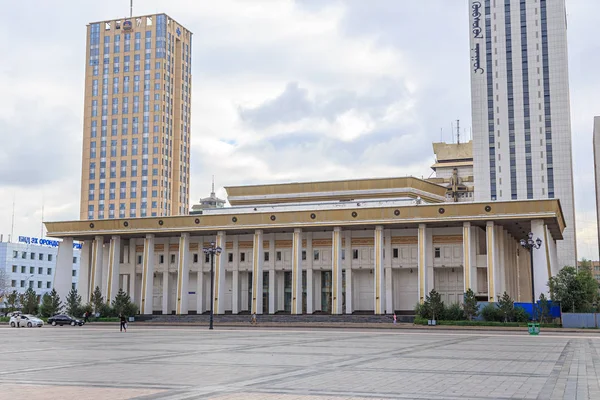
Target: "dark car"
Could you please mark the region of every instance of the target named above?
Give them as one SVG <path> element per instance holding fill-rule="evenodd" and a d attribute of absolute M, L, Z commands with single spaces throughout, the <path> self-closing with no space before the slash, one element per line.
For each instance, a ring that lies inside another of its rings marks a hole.
<path fill-rule="evenodd" d="M 76 319 L 70 316 L 63 314 L 59 314 L 61 315 L 56 315 L 52 317 L 48 318 L 47 323 L 53 325 L 51 326 L 61 325 L 59 326 L 68 325 L 74 326 L 76 325 L 81 326 L 85 323 L 83 321 Z"/>

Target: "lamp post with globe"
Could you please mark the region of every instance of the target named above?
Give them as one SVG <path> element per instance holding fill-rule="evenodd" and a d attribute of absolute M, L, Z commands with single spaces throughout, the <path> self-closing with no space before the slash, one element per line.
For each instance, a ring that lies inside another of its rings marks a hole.
<path fill-rule="evenodd" d="M 214 297 L 214 258 L 216 254 L 220 254 L 222 251 L 222 247 L 216 246 L 215 242 L 211 242 L 209 247 L 203 248 L 203 252 L 210 255 L 211 267 L 211 286 L 210 309 L 210 316 L 209 329 L 211 330 L 213 329 Z"/>
<path fill-rule="evenodd" d="M 532 301 L 532 320 L 534 321 L 536 320 L 535 309 L 534 271 L 533 258 L 533 250 L 541 248 L 542 241 L 539 237 L 534 240 L 532 231 L 530 232 L 527 238 L 519 240 L 522 247 L 529 250 L 530 254 L 531 279 Z"/>

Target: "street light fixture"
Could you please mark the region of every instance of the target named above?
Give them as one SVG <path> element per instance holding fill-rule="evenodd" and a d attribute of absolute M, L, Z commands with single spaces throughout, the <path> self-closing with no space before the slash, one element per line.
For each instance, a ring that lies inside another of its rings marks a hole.
<path fill-rule="evenodd" d="M 531 278 L 532 300 L 532 320 L 534 321 L 536 320 L 535 309 L 535 302 L 534 279 L 533 252 L 534 249 L 538 249 L 541 247 L 542 241 L 539 237 L 535 240 L 533 238 L 533 234 L 531 231 L 526 239 L 521 239 L 520 243 L 522 247 L 529 250 L 530 254 Z"/>
<path fill-rule="evenodd" d="M 211 286 L 210 309 L 210 316 L 209 329 L 212 330 L 213 328 L 213 315 L 214 309 L 213 311 L 214 303 L 214 258 L 215 254 L 220 254 L 222 251 L 222 247 L 216 246 L 215 242 L 211 242 L 209 247 L 203 248 L 203 252 L 210 255 L 211 267 Z"/>

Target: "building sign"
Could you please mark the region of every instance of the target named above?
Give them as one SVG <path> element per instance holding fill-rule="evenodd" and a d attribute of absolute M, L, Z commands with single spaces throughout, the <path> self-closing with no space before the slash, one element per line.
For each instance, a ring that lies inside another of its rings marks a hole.
<path fill-rule="evenodd" d="M 474 1 L 472 4 L 472 15 L 473 19 L 472 26 L 472 30 L 473 38 L 478 39 L 483 39 L 483 30 L 480 25 L 481 17 L 482 15 L 480 10 L 482 6 L 481 1 Z"/>
<path fill-rule="evenodd" d="M 19 236 L 18 241 L 20 243 L 32 244 L 45 246 L 52 247 L 58 247 L 61 241 L 39 238 L 31 237 Z M 82 249 L 82 243 L 73 243 L 73 249 Z"/>
<path fill-rule="evenodd" d="M 123 30 L 126 31 L 131 31 L 132 29 L 132 24 L 131 20 L 125 20 L 123 23 Z"/>
<path fill-rule="evenodd" d="M 481 10 L 482 6 L 481 1 L 476 0 L 472 2 L 471 6 L 472 10 L 471 17 L 472 15 L 472 24 L 471 28 L 473 40 L 484 40 L 483 32 L 483 28 L 481 26 L 481 19 L 482 15 Z M 481 54 L 480 43 L 475 43 L 473 48 L 471 50 L 471 56 L 473 72 L 475 74 L 483 74 L 484 70 L 481 66 Z"/>
<path fill-rule="evenodd" d="M 483 68 L 481 66 L 480 45 L 479 43 L 476 43 L 474 48 L 472 50 L 473 72 L 483 74 L 484 72 Z"/>

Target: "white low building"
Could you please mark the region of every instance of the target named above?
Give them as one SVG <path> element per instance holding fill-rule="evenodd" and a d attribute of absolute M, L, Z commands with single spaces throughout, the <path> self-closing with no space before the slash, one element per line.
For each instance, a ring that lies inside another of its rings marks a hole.
<path fill-rule="evenodd" d="M 52 239 L 18 236 L 15 241 L 3 241 L 4 236 L 0 234 L 0 270 L 4 271 L 2 275 L 1 289 L 7 294 L 15 290 L 19 293 L 23 293 L 29 288 L 33 289 L 39 297 L 51 291 L 54 286 L 58 252 L 60 241 Z M 67 267 L 69 274 L 68 284 L 69 288 L 75 288 L 78 282 L 81 250 L 81 244 L 75 243 L 69 253 L 71 262 Z"/>
<path fill-rule="evenodd" d="M 472 289 L 480 300 L 496 302 L 505 290 L 516 301 L 532 301 L 532 278 L 529 252 L 518 244 L 530 232 L 542 241 L 542 247 L 533 251 L 534 297 L 548 292 L 547 279 L 559 271 L 555 243 L 561 240 L 565 226 L 559 201 L 554 199 L 495 202 L 447 202 L 447 187 L 409 177 L 399 178 L 297 183 L 233 187 L 226 188 L 231 207 L 207 210 L 201 215 L 81 221 L 47 222 L 48 235 L 62 239 L 56 287 L 69 290 L 69 254 L 74 239 L 83 242 L 79 291 L 87 300 L 96 286 L 111 300 L 120 288 L 128 292 L 143 313 L 182 314 L 207 312 L 212 300 L 216 314 L 254 312 L 265 313 L 288 312 L 292 314 L 321 312 L 337 314 L 365 311 L 380 314 L 396 312 L 410 313 L 434 287 L 447 303 L 461 302 L 466 289 Z M 224 251 L 214 259 L 214 298 L 210 296 L 211 259 L 202 252 L 212 241 Z"/>

